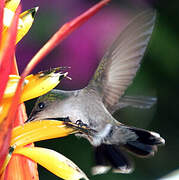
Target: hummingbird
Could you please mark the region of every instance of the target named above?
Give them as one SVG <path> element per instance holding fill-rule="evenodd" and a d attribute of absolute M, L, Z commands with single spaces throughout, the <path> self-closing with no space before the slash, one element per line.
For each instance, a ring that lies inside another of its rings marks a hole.
<path fill-rule="evenodd" d="M 126 27 L 120 34 L 105 54 L 99 64 L 96 71 L 86 87 L 80 90 L 68 91 L 64 91 L 55 89 L 44 95 L 39 97 L 26 123 L 32 121 L 51 119 L 51 120 L 66 119 L 75 124 L 90 129 L 88 133 L 83 131 L 76 134 L 78 136 L 86 138 L 94 148 L 96 164 L 92 169 L 92 174 L 99 174 L 107 172 L 110 168 L 117 173 L 129 173 L 133 171 L 133 166 L 125 151 L 127 151 L 140 157 L 145 157 L 152 156 L 157 150 L 158 145 L 165 144 L 165 141 L 158 133 L 126 125 L 120 122 L 113 117 L 113 113 L 117 110 L 129 106 L 137 108 L 150 108 L 155 102 L 157 98 L 140 96 L 129 96 L 125 95 L 125 91 L 132 82 L 140 65 L 152 33 L 154 27 L 156 16 L 155 10 L 151 9 L 147 9 L 142 12 L 132 19 L 130 23 Z"/>

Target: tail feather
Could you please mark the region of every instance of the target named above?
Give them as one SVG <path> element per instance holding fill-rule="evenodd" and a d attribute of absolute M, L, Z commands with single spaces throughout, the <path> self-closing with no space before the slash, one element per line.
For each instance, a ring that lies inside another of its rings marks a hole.
<path fill-rule="evenodd" d="M 92 174 L 94 175 L 107 173 L 111 168 L 109 164 L 105 155 L 105 145 L 103 144 L 99 146 L 94 149 L 95 161 L 95 165 L 96 166 L 92 167 Z"/>
<path fill-rule="evenodd" d="M 111 164 L 113 168 L 113 171 L 116 172 L 124 173 L 128 173 L 132 172 L 133 168 L 132 169 L 132 165 L 130 161 L 125 154 L 121 151 L 119 147 L 112 145 L 106 145 L 106 156 Z"/>
<path fill-rule="evenodd" d="M 135 133 L 135 134 L 137 138 L 133 141 L 130 140 L 126 142 L 126 144 L 124 146 L 126 149 L 135 154 L 139 156 L 147 156 L 154 155 L 154 154 L 157 150 L 157 145 L 161 145 L 165 144 L 165 140 L 157 133 L 149 131 L 142 129 L 130 127 L 128 127 L 129 130 Z"/>
<path fill-rule="evenodd" d="M 159 134 L 155 132 L 149 131 L 142 129 L 136 128 L 130 127 L 132 128 L 127 128 L 130 130 L 134 132 L 135 132 L 135 133 L 138 137 L 138 139 L 137 140 L 142 143 L 150 145 L 156 145 L 165 144 L 165 140 L 161 137 L 160 136 Z"/>
<path fill-rule="evenodd" d="M 103 144 L 95 148 L 95 160 L 97 165 L 107 165 L 107 161 L 105 157 L 105 145 Z"/>
<path fill-rule="evenodd" d="M 112 168 L 112 171 L 116 173 L 131 173 L 133 169 L 132 164 L 125 154 L 121 152 L 121 151 L 118 146 L 113 145 L 109 145 L 103 144 L 95 148 L 95 153 L 96 167 L 95 165 L 92 169 L 92 173 L 93 175 L 106 173 L 110 169 Z"/>
<path fill-rule="evenodd" d="M 157 151 L 157 147 L 155 146 L 144 144 L 136 141 L 134 142 L 130 141 L 132 142 L 127 142 L 127 144 L 123 146 L 127 149 L 127 150 L 135 154 L 136 155 L 144 157 L 150 156 L 155 154 L 154 153 Z"/>

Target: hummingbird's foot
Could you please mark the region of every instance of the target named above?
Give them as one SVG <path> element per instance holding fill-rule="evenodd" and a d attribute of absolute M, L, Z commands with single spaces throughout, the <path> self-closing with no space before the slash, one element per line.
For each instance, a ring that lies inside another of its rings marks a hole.
<path fill-rule="evenodd" d="M 79 126 L 81 128 L 88 128 L 88 125 L 82 122 L 82 120 L 77 120 L 75 124 Z"/>

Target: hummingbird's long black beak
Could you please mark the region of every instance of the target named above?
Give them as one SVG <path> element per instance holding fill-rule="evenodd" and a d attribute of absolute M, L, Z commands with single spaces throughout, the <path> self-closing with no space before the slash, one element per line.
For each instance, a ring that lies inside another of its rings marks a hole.
<path fill-rule="evenodd" d="M 53 120 L 62 121 L 66 123 L 69 122 L 70 122 L 72 121 L 68 118 L 70 117 L 60 117 L 56 118 L 47 118 L 43 120 Z"/>
<path fill-rule="evenodd" d="M 66 118 L 62 117 L 64 118 L 45 118 L 41 120 L 53 120 L 62 121 L 66 123 L 69 122 L 71 122 L 69 118 L 70 117 L 64 117 Z M 27 123 L 34 120 L 36 119 L 32 116 L 32 118 L 30 115 L 29 118 L 23 123 Z"/>

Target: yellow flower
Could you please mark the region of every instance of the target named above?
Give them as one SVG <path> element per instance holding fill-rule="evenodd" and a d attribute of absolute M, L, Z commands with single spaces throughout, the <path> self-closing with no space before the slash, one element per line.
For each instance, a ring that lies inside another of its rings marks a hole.
<path fill-rule="evenodd" d="M 1 78 L 0 89 L 0 179 L 33 179 L 38 180 L 38 173 L 35 161 L 40 164 L 56 175 L 64 179 L 78 179 L 82 178 L 87 179 L 86 175 L 71 161 L 62 155 L 54 151 L 47 149 L 35 147 L 31 143 L 42 140 L 65 136 L 76 132 L 80 130 L 77 125 L 64 121 L 39 121 L 23 124 L 26 119 L 27 119 L 25 110 L 24 101 L 37 97 L 44 94 L 54 88 L 59 83 L 62 78 L 67 76 L 67 73 L 59 73 L 60 68 L 56 68 L 49 71 L 40 72 L 35 75 L 28 75 L 36 65 L 65 38 L 72 32 L 92 16 L 110 0 L 103 0 L 78 17 L 62 26 L 31 60 L 21 75 L 19 77 L 15 56 L 15 45 L 29 30 L 33 22 L 35 14 L 38 8 L 34 8 L 26 11 L 20 14 L 20 0 L 0 0 L 0 74 Z"/>

